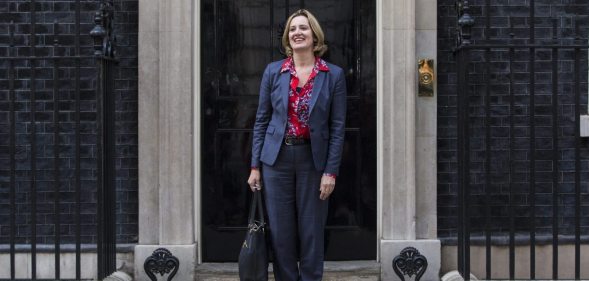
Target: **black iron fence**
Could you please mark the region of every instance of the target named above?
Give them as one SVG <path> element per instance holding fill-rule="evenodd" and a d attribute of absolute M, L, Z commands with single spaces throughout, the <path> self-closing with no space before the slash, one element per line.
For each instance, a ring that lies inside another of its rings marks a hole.
<path fill-rule="evenodd" d="M 516 16 L 504 11 L 500 18 L 492 14 L 503 9 L 490 0 L 485 0 L 471 6 L 472 1 L 456 1 L 457 21 L 457 47 L 455 51 L 457 65 L 458 107 L 457 115 L 458 133 L 458 204 L 459 214 L 458 243 L 458 268 L 463 277 L 469 278 L 473 267 L 472 245 L 483 248 L 485 265 L 475 265 L 482 269 L 477 277 L 485 279 L 588 279 L 582 275 L 582 268 L 588 261 L 582 260 L 581 249 L 588 244 L 589 230 L 589 142 L 580 135 L 581 115 L 587 115 L 587 62 L 587 15 L 579 15 L 579 11 L 560 15 L 547 13 L 554 19 L 535 16 L 538 11 L 546 13 L 546 5 L 537 7 L 534 0 L 527 1 L 520 7 L 510 7 Z M 563 265 L 571 263 L 570 257 L 563 261 L 564 245 L 572 246 L 573 272 L 563 272 Z M 539 256 L 547 254 L 543 259 L 551 260 L 550 275 L 546 276 L 548 269 L 538 266 Z M 504 247 L 508 254 L 503 257 L 495 257 L 494 247 Z M 505 263 L 504 274 L 493 274 L 497 265 Z M 550 251 L 536 251 L 541 244 L 551 246 Z M 523 248 L 525 253 L 516 255 L 516 248 Z"/>
<path fill-rule="evenodd" d="M 116 228 L 115 206 L 116 198 L 115 181 L 116 175 L 115 166 L 115 115 L 114 76 L 116 64 L 116 39 L 113 33 L 114 7 L 112 0 L 102 2 L 100 9 L 96 14 L 95 19 L 96 27 L 89 33 L 94 39 L 95 56 L 98 60 L 99 74 L 97 101 L 99 143 L 98 148 L 98 204 L 97 243 L 98 265 L 98 278 L 103 278 L 116 270 Z"/>
<path fill-rule="evenodd" d="M 1 216 L 0 255 L 9 255 L 10 266 L 1 270 L 0 280 L 26 279 L 31 280 L 79 280 L 92 278 L 83 273 L 97 267 L 97 276 L 100 280 L 115 271 L 115 211 L 114 119 L 113 74 L 116 62 L 114 37 L 111 32 L 114 11 L 112 1 L 100 1 L 94 19 L 95 25 L 90 34 L 81 28 L 83 21 L 80 10 L 81 0 L 70 1 L 75 13 L 75 21 L 66 23 L 40 24 L 36 21 L 48 14 L 39 15 L 42 8 L 40 1 L 20 1 L 17 17 L 26 17 L 28 24 L 11 22 L 5 25 L 8 34 L 1 38 L 8 40 L 8 44 L 0 45 L 0 96 L 4 97 L 0 111 L 1 142 L 0 169 Z M 53 270 L 44 268 L 44 274 L 39 274 L 40 252 L 53 254 Z M 73 254 L 75 263 L 73 272 L 62 272 L 62 264 L 71 264 L 71 260 L 61 261 L 64 253 Z M 96 253 L 98 265 L 82 263 L 82 252 Z M 19 254 L 29 261 L 28 266 L 17 260 Z M 23 7 L 29 7 L 29 11 L 22 11 Z"/>

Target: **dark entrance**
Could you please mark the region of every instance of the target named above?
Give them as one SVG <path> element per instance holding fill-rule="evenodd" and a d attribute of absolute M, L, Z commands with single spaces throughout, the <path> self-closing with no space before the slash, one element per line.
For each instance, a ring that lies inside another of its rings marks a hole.
<path fill-rule="evenodd" d="M 203 175 L 202 188 L 203 258 L 205 262 L 226 261 L 235 261 L 246 229 L 250 193 L 246 183 L 250 168 L 252 128 L 258 101 L 258 92 L 262 73 L 267 63 L 284 58 L 279 44 L 286 17 L 303 6 L 316 15 L 323 27 L 329 48 L 325 59 L 344 68 L 347 76 L 348 96 L 348 117 L 343 161 L 335 192 L 331 197 L 326 240 L 326 259 L 331 260 L 376 259 L 376 62 L 375 1 L 348 0 L 344 1 L 329 0 L 315 1 L 261 0 L 234 1 L 224 0 L 204 0 L 202 8 L 202 117 L 202 147 Z"/>

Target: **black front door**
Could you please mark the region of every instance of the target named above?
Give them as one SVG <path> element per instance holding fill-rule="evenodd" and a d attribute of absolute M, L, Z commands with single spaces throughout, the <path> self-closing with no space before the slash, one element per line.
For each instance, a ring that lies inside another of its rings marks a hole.
<path fill-rule="evenodd" d="M 334 260 L 376 259 L 376 62 L 375 1 L 351 0 L 316 0 L 312 1 L 264 0 L 202 0 L 201 42 L 202 50 L 202 164 L 202 238 L 203 260 L 207 262 L 236 261 L 247 224 L 247 214 L 251 193 L 246 183 L 250 169 L 252 129 L 257 108 L 259 87 L 263 69 L 270 62 L 284 58 L 280 44 L 280 39 L 286 18 L 295 10 L 303 7 L 310 10 L 319 20 L 325 33 L 329 51 L 324 57 L 328 61 L 340 66 L 346 71 L 348 94 L 347 126 L 343 160 L 335 191 L 331 198 L 326 236 L 326 259 Z"/>

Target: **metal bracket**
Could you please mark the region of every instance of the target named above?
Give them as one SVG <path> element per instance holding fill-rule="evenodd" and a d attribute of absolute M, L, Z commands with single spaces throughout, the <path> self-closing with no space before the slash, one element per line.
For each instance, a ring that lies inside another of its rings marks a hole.
<path fill-rule="evenodd" d="M 472 27 L 475 23 L 474 18 L 469 14 L 470 8 L 468 0 L 456 0 L 455 5 L 456 12 L 458 17 L 456 27 L 456 49 L 460 49 L 464 46 L 471 44 L 471 33 Z"/>
<path fill-rule="evenodd" d="M 171 253 L 168 249 L 164 248 L 159 248 L 154 251 L 152 255 L 145 260 L 144 265 L 144 269 L 151 281 L 157 281 L 155 274 L 159 274 L 162 276 L 169 273 L 167 280 L 171 281 L 176 274 L 178 270 L 180 264 L 178 259 L 174 256 Z"/>
<path fill-rule="evenodd" d="M 417 249 L 412 247 L 407 247 L 401 251 L 399 255 L 398 255 L 393 259 L 392 264 L 394 270 L 397 275 L 403 281 L 405 281 L 404 275 L 408 275 L 410 279 L 415 274 L 415 281 L 419 281 L 425 272 L 428 265 L 427 260 L 425 256 L 421 255 Z"/>
<path fill-rule="evenodd" d="M 112 0 L 107 0 L 100 3 L 100 9 L 96 11 L 94 19 L 95 25 L 93 29 L 91 30 L 90 35 L 94 40 L 94 55 L 97 57 L 101 57 L 116 58 L 116 38 L 113 31 L 114 13 L 114 5 Z"/>

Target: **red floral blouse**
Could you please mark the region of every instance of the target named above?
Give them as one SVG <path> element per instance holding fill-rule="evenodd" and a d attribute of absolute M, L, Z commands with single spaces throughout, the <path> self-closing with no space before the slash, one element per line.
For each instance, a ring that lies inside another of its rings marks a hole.
<path fill-rule="evenodd" d="M 325 61 L 318 57 L 316 57 L 313 69 L 305 85 L 297 89 L 297 85 L 299 84 L 299 80 L 292 57 L 288 57 L 283 64 L 281 69 L 281 73 L 289 71 L 291 75 L 289 94 L 288 111 L 288 117 L 286 137 L 310 139 L 309 122 L 309 115 L 310 117 L 309 107 L 313 88 L 314 80 L 319 71 L 330 71 Z"/>

